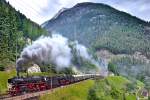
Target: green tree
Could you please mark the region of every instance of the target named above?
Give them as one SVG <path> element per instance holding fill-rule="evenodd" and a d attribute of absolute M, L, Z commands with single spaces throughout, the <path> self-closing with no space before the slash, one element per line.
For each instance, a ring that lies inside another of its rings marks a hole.
<path fill-rule="evenodd" d="M 112 72 L 117 75 L 119 75 L 118 71 L 117 70 L 117 66 L 114 64 L 110 62 L 108 65 L 108 70 Z"/>
<path fill-rule="evenodd" d="M 13 62 L 15 62 L 15 59 L 17 55 L 18 57 L 20 53 L 23 49 L 27 42 L 27 40 L 28 38 L 32 40 L 34 40 L 38 37 L 43 34 L 43 35 L 46 34 L 46 31 L 43 29 L 37 24 L 28 19 L 22 14 L 21 13 L 16 11 L 11 5 L 4 0 L 0 0 L 0 56 L 0 65 L 3 66 L 7 66 Z M 17 52 L 16 54 L 16 50 L 17 48 Z M 3 69 L 2 66 L 1 68 Z"/>

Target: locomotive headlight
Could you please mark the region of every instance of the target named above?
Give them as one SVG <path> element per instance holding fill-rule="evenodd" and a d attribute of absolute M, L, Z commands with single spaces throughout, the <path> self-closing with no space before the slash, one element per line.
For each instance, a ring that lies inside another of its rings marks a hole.
<path fill-rule="evenodd" d="M 7 82 L 7 87 L 8 89 L 12 88 L 12 85 L 8 83 Z"/>
<path fill-rule="evenodd" d="M 48 78 L 44 77 L 44 80 L 47 81 L 47 79 Z"/>

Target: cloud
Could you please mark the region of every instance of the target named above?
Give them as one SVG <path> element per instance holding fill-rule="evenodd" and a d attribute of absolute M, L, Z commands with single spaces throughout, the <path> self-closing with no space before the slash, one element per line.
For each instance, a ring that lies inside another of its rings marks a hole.
<path fill-rule="evenodd" d="M 11 5 L 24 14 L 29 18 L 34 21 L 38 23 L 39 24 L 41 24 L 46 21 L 53 17 L 61 8 L 66 7 L 64 8 L 69 8 L 73 6 L 78 3 L 84 2 L 88 2 L 103 3 L 107 4 L 119 10 L 124 11 L 138 17 L 147 21 L 150 21 L 150 13 L 149 15 L 150 9 L 150 1 L 148 0 L 37 0 L 7 0 L 5 1 L 9 1 Z"/>
<path fill-rule="evenodd" d="M 150 10 L 150 1 L 148 0 L 94 0 L 94 2 L 98 2 L 107 4 L 117 9 L 131 14 L 131 15 L 139 17 L 139 18 L 144 20 L 146 21 L 150 21 L 150 12 L 149 14 Z"/>

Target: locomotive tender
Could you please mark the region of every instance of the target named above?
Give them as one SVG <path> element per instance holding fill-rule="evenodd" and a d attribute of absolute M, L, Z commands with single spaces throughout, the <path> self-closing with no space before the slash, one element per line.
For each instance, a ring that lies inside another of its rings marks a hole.
<path fill-rule="evenodd" d="M 93 74 L 86 74 L 84 75 L 74 75 L 58 76 L 53 76 L 51 77 L 43 76 L 21 77 L 16 77 L 9 79 L 8 80 L 9 88 L 8 93 L 12 96 L 20 95 L 26 93 L 41 91 L 42 91 L 54 88 L 61 86 L 62 86 L 74 83 L 88 79 L 93 78 L 96 76 Z"/>

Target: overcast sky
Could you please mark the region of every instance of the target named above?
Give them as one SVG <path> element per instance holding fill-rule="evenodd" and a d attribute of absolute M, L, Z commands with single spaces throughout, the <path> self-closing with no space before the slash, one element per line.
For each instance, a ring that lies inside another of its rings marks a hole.
<path fill-rule="evenodd" d="M 131 14 L 147 21 L 150 21 L 150 0 L 7 0 L 5 1 L 9 1 L 10 4 L 22 13 L 26 15 L 26 17 L 30 18 L 30 19 L 39 24 L 41 24 L 46 21 L 53 17 L 58 11 L 59 10 L 64 7 L 67 8 L 69 8 L 73 6 L 78 3 L 83 2 L 91 2 L 104 3 L 109 5 L 119 10 L 127 12 Z"/>

